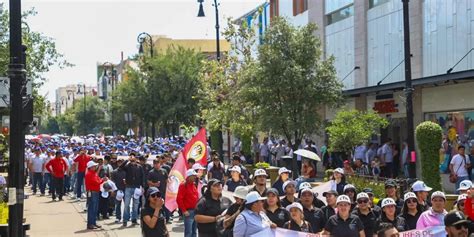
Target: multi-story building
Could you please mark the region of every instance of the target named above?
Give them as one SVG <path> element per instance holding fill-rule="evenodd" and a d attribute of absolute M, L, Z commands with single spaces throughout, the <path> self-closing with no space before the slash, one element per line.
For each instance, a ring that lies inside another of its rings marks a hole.
<path fill-rule="evenodd" d="M 67 109 L 72 108 L 75 102 L 76 101 L 82 99 L 84 95 L 89 96 L 97 96 L 97 88 L 94 86 L 88 86 L 86 85 L 85 89 L 86 89 L 84 94 L 84 85 L 68 85 L 66 86 L 57 88 L 55 92 L 56 96 L 53 112 L 54 117 L 65 113 Z"/>

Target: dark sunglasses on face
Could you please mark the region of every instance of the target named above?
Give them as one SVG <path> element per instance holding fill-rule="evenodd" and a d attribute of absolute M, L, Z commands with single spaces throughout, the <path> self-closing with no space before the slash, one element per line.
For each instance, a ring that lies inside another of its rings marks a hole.
<path fill-rule="evenodd" d="M 454 227 L 458 230 L 460 230 L 462 228 L 468 229 L 468 224 L 466 223 L 462 223 L 460 224 L 454 225 Z"/>
<path fill-rule="evenodd" d="M 465 205 L 464 202 L 460 202 L 459 201 L 458 206 L 464 206 Z"/>
<path fill-rule="evenodd" d="M 150 195 L 152 198 L 161 197 L 161 194 L 157 193 L 152 194 Z"/>
<path fill-rule="evenodd" d="M 367 203 L 370 201 L 367 199 L 361 199 L 357 200 L 357 203 L 362 204 L 363 203 Z"/>
<path fill-rule="evenodd" d="M 417 200 L 415 199 L 409 199 L 405 202 L 410 203 L 417 203 Z"/>

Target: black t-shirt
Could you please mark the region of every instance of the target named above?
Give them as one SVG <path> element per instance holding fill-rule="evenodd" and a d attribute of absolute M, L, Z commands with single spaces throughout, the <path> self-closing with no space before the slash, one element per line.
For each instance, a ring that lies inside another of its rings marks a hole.
<path fill-rule="evenodd" d="M 338 237 L 344 237 L 348 236 L 355 237 L 360 236 L 359 232 L 364 229 L 364 226 L 360 218 L 356 216 L 351 214 L 346 220 L 343 220 L 339 215 L 335 215 L 329 218 L 329 219 L 325 227 L 325 230 L 329 231 L 331 236 Z"/>
<path fill-rule="evenodd" d="M 149 207 L 145 207 L 147 208 L 142 209 L 141 213 L 142 215 L 142 221 L 141 221 L 143 236 L 146 237 L 165 237 L 169 236 L 169 234 L 166 227 L 165 218 L 161 215 L 160 215 L 154 228 L 153 229 L 149 228 L 149 227 L 143 220 L 145 216 L 150 216 L 150 218 L 152 218 L 154 213 L 154 209 Z"/>
<path fill-rule="evenodd" d="M 210 169 L 209 173 L 213 174 L 212 175 L 212 178 L 217 179 L 221 181 L 223 180 L 224 173 L 224 169 L 222 167 L 218 167 L 214 166 Z"/>
<path fill-rule="evenodd" d="M 408 214 L 401 214 L 400 216 L 404 218 L 405 220 L 407 229 L 405 231 L 416 229 L 416 225 L 419 218 L 422 212 L 416 212 L 418 213 L 414 216 L 407 213 Z"/>
<path fill-rule="evenodd" d="M 266 197 L 267 188 L 265 187 L 264 191 L 262 192 L 264 193 L 260 193 L 256 188 L 256 186 L 255 184 L 253 188 L 249 190 L 249 192 L 253 191 L 257 191 L 260 195 L 262 197 Z"/>
<path fill-rule="evenodd" d="M 153 169 L 148 173 L 147 178 L 147 180 L 152 182 L 155 183 L 159 181 L 160 183 L 159 189 L 162 194 L 163 194 L 166 192 L 166 188 L 168 176 L 168 174 L 165 169 L 159 168 L 161 169 L 155 170 L 157 169 Z"/>
<path fill-rule="evenodd" d="M 272 188 L 274 188 L 279 192 L 279 196 L 281 196 L 285 195 L 285 193 L 282 187 L 282 186 L 284 182 L 280 179 L 278 179 L 272 186 Z"/>
<path fill-rule="evenodd" d="M 279 227 L 283 227 L 284 224 L 290 220 L 290 213 L 285 209 L 281 207 L 276 209 L 275 212 L 271 212 L 270 210 L 266 209 L 265 212 L 269 219 Z"/>
<path fill-rule="evenodd" d="M 293 203 L 294 202 L 291 202 L 287 199 L 286 195 L 285 197 L 281 199 L 281 203 L 282 207 L 286 208 L 287 206 Z M 299 202 L 299 199 L 297 198 L 293 199 L 295 200 L 295 202 Z"/>
<path fill-rule="evenodd" d="M 364 226 L 364 231 L 366 236 L 373 236 L 374 233 L 376 233 L 378 214 L 371 209 L 367 215 L 362 214 L 358 208 L 355 208 L 352 214 L 358 216 L 361 220 Z"/>
<path fill-rule="evenodd" d="M 331 216 L 335 215 L 335 209 L 330 206 L 325 206 L 323 207 L 322 207 L 320 212 L 318 212 L 318 217 L 319 223 L 312 223 L 312 226 L 314 230 L 317 227 L 321 229 L 325 227 L 326 225 L 326 224 Z"/>
<path fill-rule="evenodd" d="M 236 203 L 233 203 L 227 210 L 226 215 L 232 216 L 234 214 L 241 208 L 241 205 Z M 234 226 L 235 221 L 236 217 L 232 223 L 231 223 L 227 229 L 228 229 L 232 230 Z"/>
<path fill-rule="evenodd" d="M 396 216 L 396 218 L 392 221 L 390 220 L 382 213 L 377 222 L 377 232 L 380 228 L 381 223 L 390 223 L 400 232 L 406 231 L 408 228 L 406 222 L 404 218 L 400 216 Z"/>
<path fill-rule="evenodd" d="M 322 229 L 322 227 L 317 224 L 321 222 L 320 221 L 321 213 L 320 215 L 321 209 L 314 207 L 312 209 L 308 209 L 305 207 L 303 207 L 304 219 L 310 223 L 312 224 L 312 233 L 317 233 L 321 231 Z"/>
<path fill-rule="evenodd" d="M 304 221 L 303 225 L 301 226 L 300 226 L 295 222 L 292 220 L 287 222 L 286 222 L 283 227 L 283 228 L 296 231 L 308 233 L 313 233 L 311 225 L 308 221 Z"/>
<path fill-rule="evenodd" d="M 214 217 L 222 214 L 223 211 L 230 207 L 232 203 L 231 200 L 225 197 L 222 197 L 218 200 L 211 198 L 202 197 L 197 204 L 196 213 L 197 215 L 214 216 Z M 217 236 L 216 229 L 216 223 L 215 222 L 211 223 L 197 223 L 197 227 L 199 235 L 212 236 Z"/>
<path fill-rule="evenodd" d="M 240 180 L 237 182 L 236 182 L 231 178 L 226 181 L 225 185 L 227 185 L 227 191 L 234 192 L 236 188 L 236 187 L 241 186 L 247 186 L 247 183 L 245 181 L 241 180 Z"/>

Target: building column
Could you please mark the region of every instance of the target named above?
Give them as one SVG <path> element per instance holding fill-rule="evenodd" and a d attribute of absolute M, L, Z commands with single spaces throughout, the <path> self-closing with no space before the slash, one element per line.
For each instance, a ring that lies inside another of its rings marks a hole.
<path fill-rule="evenodd" d="M 354 66 L 361 68 L 354 71 L 354 88 L 361 88 L 367 86 L 367 75 L 368 56 L 367 23 L 367 19 L 368 1 L 364 0 L 355 0 L 354 3 L 354 55 Z M 365 100 L 365 96 L 360 98 Z"/>

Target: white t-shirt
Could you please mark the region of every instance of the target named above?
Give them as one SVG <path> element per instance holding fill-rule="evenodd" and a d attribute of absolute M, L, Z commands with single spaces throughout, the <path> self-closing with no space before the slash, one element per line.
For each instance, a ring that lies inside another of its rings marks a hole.
<path fill-rule="evenodd" d="M 452 159 L 450 163 L 451 164 L 453 165 L 453 170 L 458 177 L 464 177 L 468 176 L 468 173 L 466 168 L 465 167 L 466 164 L 470 164 L 470 159 L 466 156 L 464 159 L 460 154 L 456 154 Z"/>

